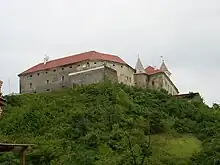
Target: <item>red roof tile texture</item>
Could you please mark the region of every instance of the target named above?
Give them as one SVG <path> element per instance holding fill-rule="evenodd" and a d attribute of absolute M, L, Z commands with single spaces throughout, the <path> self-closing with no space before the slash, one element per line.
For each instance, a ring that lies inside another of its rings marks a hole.
<path fill-rule="evenodd" d="M 90 51 L 88 52 L 82 53 L 70 56 L 69 56 L 62 58 L 49 61 L 45 64 L 43 63 L 37 64 L 37 65 L 32 67 L 20 74 L 19 75 L 31 73 L 43 70 L 54 68 L 61 66 L 72 64 L 83 61 L 88 60 L 98 60 L 109 61 L 123 64 L 127 64 L 122 59 L 117 56 L 108 54 L 106 54 L 94 51 Z"/>
<path fill-rule="evenodd" d="M 147 66 L 149 67 L 145 68 L 146 74 L 150 75 L 153 74 L 159 73 L 162 71 L 151 66 Z"/>

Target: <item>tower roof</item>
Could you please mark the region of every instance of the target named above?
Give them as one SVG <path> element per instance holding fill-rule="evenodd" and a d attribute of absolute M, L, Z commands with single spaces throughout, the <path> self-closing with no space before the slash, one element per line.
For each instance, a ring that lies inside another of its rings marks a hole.
<path fill-rule="evenodd" d="M 144 73 L 145 71 L 145 70 L 139 57 L 138 55 L 138 57 L 135 68 L 137 73 Z"/>
<path fill-rule="evenodd" d="M 160 70 L 161 71 L 167 73 L 168 75 L 172 75 L 171 74 L 166 65 L 164 61 L 164 59 L 161 65 Z"/>

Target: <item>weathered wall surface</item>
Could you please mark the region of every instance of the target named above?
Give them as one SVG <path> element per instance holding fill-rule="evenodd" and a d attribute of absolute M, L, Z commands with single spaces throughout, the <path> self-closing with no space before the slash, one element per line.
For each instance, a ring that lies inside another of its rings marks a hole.
<path fill-rule="evenodd" d="M 77 72 L 83 70 L 100 66 L 104 64 L 110 68 L 111 68 L 117 71 L 118 79 L 119 82 L 122 82 L 128 85 L 132 85 L 134 84 L 133 80 L 133 76 L 134 70 L 128 66 L 123 64 L 115 63 L 106 61 L 102 61 L 99 60 L 95 61 L 84 61 L 70 65 L 49 69 L 51 70 L 45 70 L 29 74 L 24 76 L 20 76 L 20 93 L 27 93 L 41 91 L 47 91 L 48 87 L 55 88 L 61 87 L 66 85 L 67 83 L 68 85 L 68 74 L 70 73 Z"/>
<path fill-rule="evenodd" d="M 177 90 L 172 82 L 169 78 L 166 78 L 168 77 L 163 74 L 162 76 L 163 82 L 163 88 L 168 91 L 168 93 L 172 94 L 173 95 L 177 95 L 178 94 L 178 90 Z"/>
<path fill-rule="evenodd" d="M 75 73 L 74 75 L 70 75 L 69 78 L 69 84 L 73 86 L 77 84 L 83 84 L 85 85 L 98 83 L 102 82 L 106 80 L 117 81 L 117 72 L 115 70 L 105 67 L 102 68 L 94 70 L 89 70 L 85 72 L 81 73 Z"/>
<path fill-rule="evenodd" d="M 145 74 L 134 74 L 134 78 L 135 86 L 143 88 L 146 88 L 148 85 L 148 76 Z"/>
<path fill-rule="evenodd" d="M 151 89 L 159 89 L 163 88 L 162 83 L 163 85 L 163 78 L 162 74 L 153 74 L 155 75 L 151 75 L 149 76 L 149 80 L 148 87 Z"/>

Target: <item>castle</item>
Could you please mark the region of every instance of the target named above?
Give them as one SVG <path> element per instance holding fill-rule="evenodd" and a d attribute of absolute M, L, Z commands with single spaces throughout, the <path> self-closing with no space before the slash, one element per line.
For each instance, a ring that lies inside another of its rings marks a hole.
<path fill-rule="evenodd" d="M 176 96 L 179 92 L 177 88 L 171 80 L 170 77 L 171 74 L 167 68 L 164 61 L 162 62 L 161 67 L 157 69 L 151 66 L 144 68 L 139 57 L 138 58 L 135 68 L 134 68 L 129 65 L 119 57 L 114 55 L 106 54 L 94 51 L 90 51 L 88 52 L 82 53 L 58 59 L 52 60 L 45 59 L 43 63 L 38 64 L 19 74 L 20 88 L 20 93 L 36 93 L 49 91 L 56 90 L 62 88 L 70 88 L 78 84 L 87 84 L 98 83 L 107 80 L 115 81 L 117 82 L 126 84 L 131 86 L 135 86 L 143 88 L 160 89 L 165 89 L 169 93 Z"/>
<path fill-rule="evenodd" d="M 2 109 L 5 104 L 6 100 L 2 97 L 1 87 L 2 88 L 3 81 L 0 80 L 0 117 L 3 111 Z"/>

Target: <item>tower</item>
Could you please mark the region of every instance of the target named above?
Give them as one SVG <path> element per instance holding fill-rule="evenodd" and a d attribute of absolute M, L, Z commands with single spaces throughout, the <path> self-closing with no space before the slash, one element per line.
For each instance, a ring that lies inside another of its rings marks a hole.
<path fill-rule="evenodd" d="M 136 69 L 136 73 L 145 73 L 145 70 L 139 57 L 138 55 L 138 57 L 135 68 Z"/>
<path fill-rule="evenodd" d="M 164 72 L 169 76 L 171 76 L 171 73 L 168 69 L 164 61 L 164 59 L 162 59 L 162 63 L 160 67 L 160 71 Z M 163 58 L 162 55 L 161 58 Z"/>

